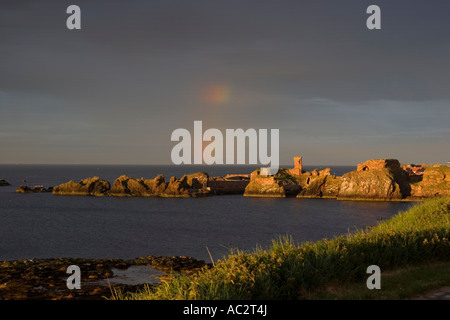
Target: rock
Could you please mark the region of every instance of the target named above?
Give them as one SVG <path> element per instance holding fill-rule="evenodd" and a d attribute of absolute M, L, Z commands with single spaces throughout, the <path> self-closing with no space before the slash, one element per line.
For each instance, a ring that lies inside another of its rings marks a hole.
<path fill-rule="evenodd" d="M 319 171 L 319 176 L 326 176 L 330 175 L 330 168 L 327 168 Z"/>
<path fill-rule="evenodd" d="M 117 178 L 108 194 L 114 196 L 123 196 L 164 197 L 189 197 L 209 194 L 208 183 L 208 174 L 202 172 L 186 175 L 179 179 L 173 176 L 167 184 L 163 175 L 159 175 L 153 179 L 134 179 L 127 176 L 122 176 Z"/>
<path fill-rule="evenodd" d="M 54 187 L 52 193 L 58 195 L 79 195 L 102 196 L 107 195 L 107 193 L 110 189 L 110 184 L 108 181 L 100 179 L 99 177 L 92 177 L 94 178 L 89 178 L 76 182 L 72 180 L 64 184 L 59 185 Z"/>
<path fill-rule="evenodd" d="M 341 177 L 337 177 L 333 175 L 325 174 L 319 174 L 319 176 L 313 176 L 315 175 L 304 177 L 300 182 L 301 186 L 301 190 L 296 197 L 300 198 L 336 198 L 338 194 L 340 187 L 341 181 Z"/>
<path fill-rule="evenodd" d="M 47 188 L 47 189 L 40 185 L 39 186 L 35 186 L 32 188 L 28 186 L 24 185 L 21 185 L 16 191 L 16 193 L 37 193 L 48 192 L 52 192 L 53 188 L 54 187 L 51 187 Z"/>
<path fill-rule="evenodd" d="M 164 192 L 161 196 L 170 197 L 185 197 L 207 195 L 211 193 L 208 187 L 208 182 L 209 178 L 208 174 L 203 172 L 199 172 L 193 174 L 185 175 L 179 179 L 175 179 L 177 178 L 172 176 Z"/>
<path fill-rule="evenodd" d="M 416 183 L 411 183 L 411 196 L 421 198 L 431 197 L 439 195 L 450 195 L 450 167 L 444 166 L 438 167 L 429 167 L 425 168 L 422 180 Z"/>
<path fill-rule="evenodd" d="M 154 179 L 134 179 L 129 177 L 125 175 L 123 175 L 116 179 L 110 191 L 109 190 L 109 195 L 116 196 L 157 196 L 165 190 L 166 186 L 163 175 L 159 175 Z"/>
<path fill-rule="evenodd" d="M 180 256 L 165 257 L 163 256 L 153 256 L 148 256 L 140 257 L 135 259 L 128 262 L 132 265 L 146 265 L 159 270 L 170 272 L 176 271 L 177 272 L 192 273 L 197 271 L 206 266 L 211 267 L 211 264 L 206 264 L 204 260 L 198 260 L 192 257 Z"/>
<path fill-rule="evenodd" d="M 340 189 L 342 178 L 343 177 L 339 177 L 332 175 L 328 175 L 330 176 L 326 176 L 326 181 L 321 192 L 321 197 L 324 198 L 337 198 Z"/>
<path fill-rule="evenodd" d="M 251 197 L 286 197 L 286 193 L 282 186 L 273 179 L 273 177 L 266 178 L 260 178 L 252 180 L 250 182 L 245 189 L 244 196 Z"/>
<path fill-rule="evenodd" d="M 251 179 L 245 189 L 244 196 L 251 197 L 284 197 L 297 194 L 299 190 L 299 186 L 295 177 L 290 174 L 289 169 L 279 169 L 278 173 L 274 176 L 270 176 L 260 175 L 258 170 L 254 171 L 251 175 Z"/>
<path fill-rule="evenodd" d="M 385 160 L 370 160 L 358 165 L 357 170 L 347 173 L 342 176 L 341 184 L 339 190 L 338 199 L 343 200 L 347 199 L 350 200 L 400 200 L 410 195 L 411 191 L 408 175 L 405 171 L 401 169 L 400 164 L 398 160 L 390 159 Z"/>
<path fill-rule="evenodd" d="M 0 179 L 0 186 L 8 186 L 11 184 L 9 183 L 5 180 L 4 179 Z"/>

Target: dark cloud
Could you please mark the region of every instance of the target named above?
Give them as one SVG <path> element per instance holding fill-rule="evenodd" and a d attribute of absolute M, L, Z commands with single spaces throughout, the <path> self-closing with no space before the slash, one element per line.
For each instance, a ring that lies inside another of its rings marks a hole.
<path fill-rule="evenodd" d="M 448 107 L 450 102 L 449 83 L 450 41 L 448 37 L 450 5 L 449 1 L 376 1 L 382 9 L 382 30 L 370 31 L 364 26 L 370 1 L 339 1 L 207 0 L 180 1 L 172 0 L 146 1 L 76 1 L 82 10 L 82 30 L 68 31 L 65 25 L 67 8 L 73 1 L 1 1 L 0 20 L 0 162 L 64 162 L 67 155 L 73 155 L 75 162 L 85 161 L 78 151 L 98 152 L 96 163 L 111 163 L 110 155 L 120 148 L 143 155 L 144 163 L 170 162 L 170 132 L 179 127 L 191 128 L 194 120 L 204 120 L 205 126 L 218 128 L 251 127 L 280 128 L 282 158 L 286 161 L 295 154 L 302 153 L 313 162 L 324 163 L 322 148 L 332 150 L 336 163 L 354 163 L 360 154 L 369 155 L 386 147 L 404 161 L 411 161 L 412 152 L 387 145 L 407 145 L 410 138 L 428 150 L 426 161 L 445 161 L 449 156 Z M 200 96 L 206 86 L 216 83 L 226 85 L 232 93 L 226 102 L 216 105 L 207 104 Z M 113 162 L 143 163 L 129 157 L 122 157 Z M 28 155 L 31 145 L 41 147 Z M 351 153 L 351 145 L 359 146 Z"/>

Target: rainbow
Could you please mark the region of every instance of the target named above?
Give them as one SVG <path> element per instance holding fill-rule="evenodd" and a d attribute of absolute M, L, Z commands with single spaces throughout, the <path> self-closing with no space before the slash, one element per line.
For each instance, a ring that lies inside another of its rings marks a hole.
<path fill-rule="evenodd" d="M 202 94 L 202 100 L 207 103 L 217 105 L 223 104 L 227 102 L 231 99 L 231 90 L 230 86 L 222 84 L 215 84 L 207 86 Z"/>

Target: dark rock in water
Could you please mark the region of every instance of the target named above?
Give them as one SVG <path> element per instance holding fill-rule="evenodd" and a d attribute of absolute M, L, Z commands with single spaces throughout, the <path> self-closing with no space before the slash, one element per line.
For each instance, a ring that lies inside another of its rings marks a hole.
<path fill-rule="evenodd" d="M 39 185 L 40 186 L 35 186 L 32 188 L 28 186 L 24 185 L 21 185 L 16 191 L 16 193 L 37 193 L 48 192 L 52 192 L 53 188 L 54 187 L 44 188 L 43 186 Z"/>
<path fill-rule="evenodd" d="M 9 183 L 5 180 L 4 179 L 0 179 L 0 186 L 8 186 L 11 184 Z"/>
<path fill-rule="evenodd" d="M 181 272 L 190 274 L 199 270 L 206 266 L 211 267 L 211 265 L 206 263 L 202 260 L 198 260 L 194 258 L 185 256 L 171 256 L 173 257 L 155 256 L 150 255 L 148 256 L 141 257 L 128 261 L 132 265 L 146 265 L 159 270 L 170 272 L 174 271 L 177 272 Z"/>
<path fill-rule="evenodd" d="M 102 196 L 106 195 L 110 188 L 110 184 L 108 181 L 100 179 L 99 177 L 95 177 L 82 180 L 80 182 L 70 181 L 64 184 L 59 185 L 54 187 L 52 193 L 58 195 L 83 195 Z"/>
<path fill-rule="evenodd" d="M 25 259 L 9 261 L 0 261 L 0 300 L 102 300 L 110 296 L 114 288 L 120 288 L 126 291 L 136 291 L 148 284 L 131 285 L 115 284 L 115 281 L 108 282 L 107 279 L 115 280 L 115 270 L 126 270 L 130 267 L 139 266 L 148 266 L 166 273 L 181 272 L 187 274 L 194 274 L 204 267 L 212 267 L 203 261 L 184 256 L 176 257 L 147 256 L 130 260 L 116 259 L 94 259 L 72 258 L 40 259 Z M 66 272 L 69 265 L 76 265 L 80 267 L 81 273 L 81 289 L 71 290 L 67 288 L 66 281 L 69 276 Z M 159 285 L 149 282 L 148 285 Z"/>

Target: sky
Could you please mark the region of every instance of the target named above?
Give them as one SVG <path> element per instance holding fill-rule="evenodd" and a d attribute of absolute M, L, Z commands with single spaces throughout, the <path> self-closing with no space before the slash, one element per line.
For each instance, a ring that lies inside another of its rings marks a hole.
<path fill-rule="evenodd" d="M 351 165 L 371 159 L 394 158 L 403 163 L 448 163 L 450 155 L 450 2 L 446 0 L 419 1 L 415 0 L 380 1 L 348 0 L 339 1 L 265 0 L 127 0 L 70 0 L 14 1 L 0 0 L 0 164 L 171 164 L 171 151 L 177 142 L 171 142 L 171 133 L 179 127 L 193 131 L 194 120 L 202 120 L 204 129 L 280 129 L 280 164 L 293 164 L 292 157 L 302 155 L 306 165 Z M 381 30 L 369 30 L 366 26 L 367 6 L 377 4 L 381 10 Z M 73 3 L 81 8 L 81 30 L 68 30 L 66 8 Z"/>

